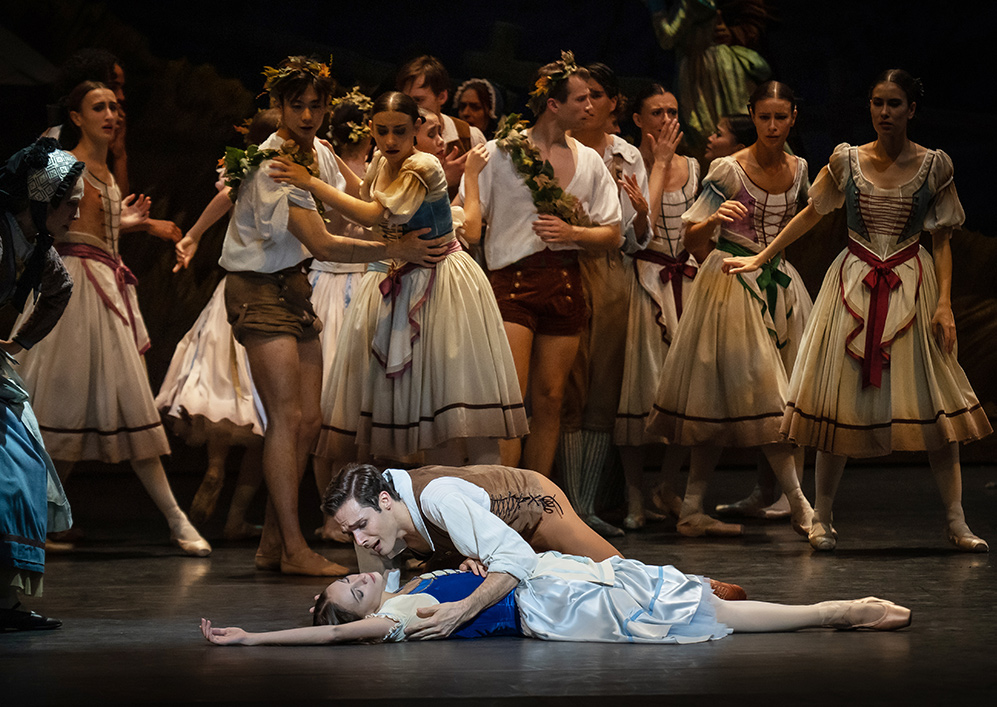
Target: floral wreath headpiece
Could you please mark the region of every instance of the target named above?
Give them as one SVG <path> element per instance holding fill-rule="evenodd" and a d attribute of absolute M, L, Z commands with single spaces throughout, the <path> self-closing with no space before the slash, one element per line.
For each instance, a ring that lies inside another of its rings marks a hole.
<path fill-rule="evenodd" d="M 302 73 L 310 74 L 316 78 L 330 78 L 330 65 L 305 57 L 289 57 L 284 66 L 276 67 L 265 66 L 262 73 L 265 78 L 263 93 L 271 93 L 285 81 Z M 331 65 L 332 59 L 331 54 L 329 62 Z"/>
<path fill-rule="evenodd" d="M 357 144 L 370 135 L 370 127 L 367 120 L 373 108 L 373 100 L 361 91 L 359 86 L 354 86 L 346 95 L 332 100 L 330 106 L 334 108 L 341 104 L 352 104 L 364 114 L 365 118 L 359 122 L 349 121 L 344 124 L 351 129 L 347 139 L 349 143 Z M 330 126 L 330 137 L 332 131 Z"/>
<path fill-rule="evenodd" d="M 579 70 L 579 66 L 576 64 L 573 52 L 569 51 L 562 51 L 560 60 L 556 62 L 557 70 L 550 74 L 540 76 L 536 81 L 534 90 L 529 94 L 528 107 L 537 115 L 541 114 L 553 88 Z"/>

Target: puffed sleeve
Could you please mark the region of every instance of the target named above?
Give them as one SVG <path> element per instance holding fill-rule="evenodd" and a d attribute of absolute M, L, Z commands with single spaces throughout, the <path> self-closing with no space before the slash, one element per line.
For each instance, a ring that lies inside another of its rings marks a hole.
<path fill-rule="evenodd" d="M 383 642 L 399 642 L 405 640 L 405 629 L 407 625 L 417 618 L 418 609 L 430 607 L 439 603 L 435 598 L 426 593 L 395 596 L 386 600 L 378 610 L 368 617 L 382 617 L 391 619 L 396 622 L 394 626 L 383 638 Z"/>
<path fill-rule="evenodd" d="M 928 185 L 933 197 L 924 221 L 924 230 L 932 233 L 958 227 L 965 221 L 965 213 L 958 196 L 954 182 L 954 168 L 950 157 L 941 150 L 936 150 L 928 177 Z"/>
<path fill-rule="evenodd" d="M 402 166 L 397 177 L 383 191 L 374 189 L 372 193 L 373 199 L 383 206 L 394 217 L 393 222 L 404 223 L 415 214 L 439 177 L 436 171 L 443 172 L 436 157 L 416 151 Z"/>
<path fill-rule="evenodd" d="M 263 162 L 253 174 L 249 186 L 251 197 L 247 203 L 252 203 L 252 217 L 255 229 L 262 240 L 268 240 L 277 235 L 282 235 L 287 232 L 288 218 L 290 204 L 309 210 L 316 210 L 314 199 L 309 192 L 293 186 L 276 182 L 269 175 L 269 167 L 272 162 L 268 160 Z M 245 183 L 241 189 L 246 189 Z"/>
<path fill-rule="evenodd" d="M 809 189 L 809 202 L 817 212 L 823 215 L 840 208 L 844 203 L 844 188 L 850 173 L 850 145 L 841 142 L 834 150 L 827 165 L 822 169 Z"/>
<path fill-rule="evenodd" d="M 681 216 L 683 223 L 698 223 L 704 221 L 715 213 L 723 202 L 734 197 L 740 187 L 740 181 L 731 157 L 722 157 L 713 161 L 703 181 L 699 195 L 691 207 Z"/>

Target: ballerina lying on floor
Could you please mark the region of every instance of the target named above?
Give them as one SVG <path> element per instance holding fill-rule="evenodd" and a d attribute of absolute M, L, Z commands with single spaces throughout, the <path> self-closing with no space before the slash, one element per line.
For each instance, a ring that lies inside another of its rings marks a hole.
<path fill-rule="evenodd" d="M 911 610 L 875 597 L 849 601 L 826 601 L 809 605 L 789 605 L 752 601 L 724 601 L 712 595 L 708 578 L 683 574 L 672 566 L 648 566 L 636 560 L 613 557 L 598 563 L 586 558 L 549 552 L 539 554 L 536 569 L 513 590 L 449 637 L 523 636 L 547 640 L 598 642 L 693 643 L 720 639 L 734 632 L 773 632 L 815 628 L 894 630 L 910 625 Z M 450 570 L 423 575 L 410 581 L 397 592 L 386 591 L 386 576 L 374 573 L 351 575 L 330 584 L 315 600 L 313 626 L 253 634 L 238 628 L 214 628 L 208 619 L 201 620 L 201 631 L 207 640 L 218 645 L 293 645 L 359 642 L 372 643 L 424 639 L 418 620 L 431 616 L 442 603 L 463 601 L 484 579 L 476 573 Z"/>

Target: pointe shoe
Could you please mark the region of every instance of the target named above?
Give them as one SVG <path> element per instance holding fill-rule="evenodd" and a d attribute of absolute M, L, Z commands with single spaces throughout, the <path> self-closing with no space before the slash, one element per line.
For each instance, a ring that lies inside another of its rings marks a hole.
<path fill-rule="evenodd" d="M 658 487 L 652 492 L 651 499 L 653 507 L 665 515 L 678 519 L 681 513 L 682 498 L 667 488 Z"/>
<path fill-rule="evenodd" d="M 989 547 L 986 541 L 979 537 L 973 534 L 966 523 L 962 521 L 950 524 L 946 528 L 946 534 L 948 541 L 954 545 L 957 549 L 964 552 L 983 553 L 989 552 Z"/>
<path fill-rule="evenodd" d="M 711 592 L 720 599 L 727 601 L 738 601 L 747 599 L 747 595 L 744 589 L 738 585 L 730 583 L 721 582 L 710 578 Z"/>
<path fill-rule="evenodd" d="M 911 610 L 892 602 L 874 597 L 866 597 L 862 599 L 842 602 L 840 609 L 832 619 L 825 624 L 838 630 L 852 630 L 863 629 L 883 631 L 899 630 L 911 624 L 912 614 Z M 880 608 L 879 616 L 871 620 L 867 618 L 870 613 L 869 609 L 874 606 Z"/>
<path fill-rule="evenodd" d="M 803 502 L 804 504 L 799 516 L 796 516 L 791 519 L 791 525 L 796 532 L 804 537 L 809 537 L 814 521 L 814 510 L 804 498 Z"/>
<path fill-rule="evenodd" d="M 787 518 L 791 516 L 791 509 L 789 501 L 784 493 L 775 502 L 759 510 L 759 517 L 766 520 L 779 520 Z"/>
<path fill-rule="evenodd" d="M 621 537 L 625 536 L 624 530 L 613 525 L 603 520 L 594 514 L 583 516 L 582 520 L 592 529 L 600 535 L 604 537 Z"/>
<path fill-rule="evenodd" d="M 819 551 L 834 551 L 836 544 L 837 534 L 830 523 L 824 523 L 814 514 L 812 521 L 810 530 L 807 537 L 812 548 Z"/>
<path fill-rule="evenodd" d="M 172 542 L 178 546 L 186 555 L 194 557 L 206 557 L 210 555 L 212 551 L 211 545 L 202 537 L 198 534 L 197 539 L 185 539 L 175 535 L 171 535 Z"/>
<path fill-rule="evenodd" d="M 743 535 L 743 525 L 726 523 L 700 512 L 689 515 L 679 520 L 677 527 L 679 533 L 687 537 L 713 536 L 722 537 L 731 537 Z"/>
<path fill-rule="evenodd" d="M 290 575 L 319 576 L 344 576 L 350 572 L 346 567 L 330 561 L 318 554 L 313 552 L 308 556 L 302 557 L 303 561 L 296 562 L 281 558 L 280 563 L 280 573 Z"/>
<path fill-rule="evenodd" d="M 764 496 L 760 488 L 756 487 L 749 496 L 730 504 L 718 504 L 715 508 L 716 514 L 721 517 L 738 518 L 749 518 L 772 519 L 767 513 L 767 509 L 771 508 L 782 501 L 782 498 L 778 499 L 774 503 L 770 503 Z M 788 513 L 788 499 L 787 501 L 787 512 L 782 515 L 777 515 L 773 517 L 787 517 Z M 774 512 L 779 513 L 778 508 Z"/>
<path fill-rule="evenodd" d="M 626 530 L 638 530 L 643 528 L 646 523 L 646 518 L 643 511 L 637 513 L 631 512 L 625 517 L 623 525 Z"/>

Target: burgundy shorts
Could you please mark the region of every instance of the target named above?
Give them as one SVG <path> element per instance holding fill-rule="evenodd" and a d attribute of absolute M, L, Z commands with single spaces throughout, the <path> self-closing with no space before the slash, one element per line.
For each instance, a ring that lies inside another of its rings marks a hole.
<path fill-rule="evenodd" d="M 503 320 L 523 326 L 540 335 L 569 336 L 578 334 L 584 330 L 589 315 L 582 288 L 582 284 L 576 251 L 552 251 L 548 249 L 522 259 L 505 268 L 490 272 L 489 277 Z"/>
<path fill-rule="evenodd" d="M 231 325 L 235 339 L 244 345 L 246 337 L 270 338 L 280 336 L 291 336 L 300 341 L 305 342 L 317 339 L 322 328 L 321 320 L 315 314 L 310 299 L 312 289 L 302 268 L 298 266 L 273 273 L 231 272 L 226 275 L 225 300 L 228 321 Z"/>

